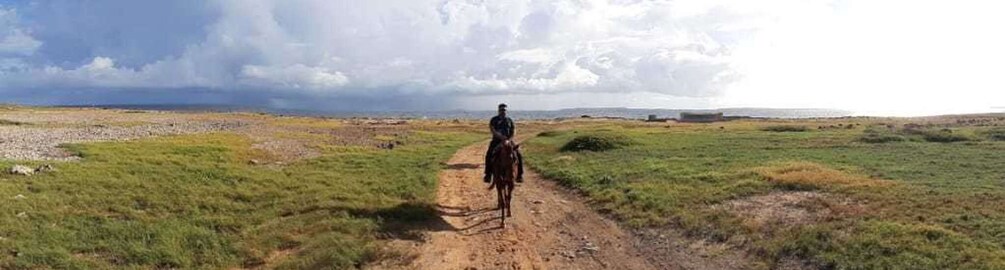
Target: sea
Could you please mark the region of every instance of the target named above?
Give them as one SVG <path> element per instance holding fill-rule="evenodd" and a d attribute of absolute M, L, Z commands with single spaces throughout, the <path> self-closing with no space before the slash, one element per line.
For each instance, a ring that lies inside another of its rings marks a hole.
<path fill-rule="evenodd" d="M 655 115 L 659 118 L 677 118 L 682 112 L 699 113 L 722 113 L 726 116 L 764 118 L 830 118 L 851 116 L 853 112 L 841 110 L 827 109 L 735 108 L 709 109 L 662 109 L 640 108 L 572 108 L 557 110 L 516 110 L 508 112 L 510 117 L 516 119 L 532 119 L 539 120 L 588 117 L 601 118 L 647 119 L 649 115 Z M 414 119 L 487 119 L 495 115 L 496 111 L 458 110 L 434 111 L 326 111 L 266 108 L 220 105 L 100 105 L 66 106 L 61 107 L 80 107 L 122 109 L 175 111 L 186 112 L 256 112 L 280 115 L 346 118 L 391 118 Z"/>

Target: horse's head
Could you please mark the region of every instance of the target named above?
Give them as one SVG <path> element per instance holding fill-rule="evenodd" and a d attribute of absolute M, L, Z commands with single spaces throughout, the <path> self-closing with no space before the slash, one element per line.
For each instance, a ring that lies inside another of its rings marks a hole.
<path fill-rule="evenodd" d="M 507 140 L 502 143 L 500 151 L 502 155 L 508 156 L 514 158 L 516 158 L 516 152 L 520 147 L 520 145 L 516 143 L 512 140 Z"/>
<path fill-rule="evenodd" d="M 493 165 L 492 166 L 494 174 L 506 181 L 510 181 L 516 177 L 517 172 L 516 168 L 518 160 L 518 152 L 520 145 L 511 140 L 505 140 L 497 146 L 492 161 Z"/>

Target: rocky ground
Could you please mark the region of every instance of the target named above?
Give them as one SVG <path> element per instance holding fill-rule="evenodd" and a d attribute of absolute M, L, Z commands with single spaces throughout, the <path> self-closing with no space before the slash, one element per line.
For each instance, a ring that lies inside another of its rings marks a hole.
<path fill-rule="evenodd" d="M 128 111 L 79 109 L 81 110 L 34 110 L 0 111 L 0 119 L 4 124 L 0 125 L 0 158 L 19 160 L 72 160 L 76 158 L 58 146 L 65 144 L 104 141 L 125 140 L 157 136 L 226 131 L 237 130 L 254 125 L 255 121 L 238 119 L 215 119 L 202 117 L 194 114 L 183 114 L 152 112 L 148 113 L 140 113 Z"/>
<path fill-rule="evenodd" d="M 232 132 L 248 136 L 254 143 L 253 148 L 269 152 L 274 159 L 268 162 L 281 163 L 321 156 L 320 144 L 348 146 L 391 148 L 407 139 L 411 131 L 408 121 L 397 119 L 329 119 L 265 116 L 248 113 L 180 113 L 176 112 L 97 109 L 10 108 L 0 107 L 0 159 L 25 160 L 74 160 L 78 158 L 60 147 L 65 144 L 128 140 L 150 137 L 215 132 Z"/>

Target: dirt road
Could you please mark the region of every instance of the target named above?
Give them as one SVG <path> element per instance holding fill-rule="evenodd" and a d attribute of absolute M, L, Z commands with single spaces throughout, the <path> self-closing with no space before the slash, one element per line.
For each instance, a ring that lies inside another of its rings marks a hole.
<path fill-rule="evenodd" d="M 495 210 L 496 191 L 487 189 L 487 184 L 481 182 L 483 156 L 486 143 L 481 143 L 464 148 L 456 153 L 448 163 L 448 168 L 439 174 L 438 206 L 441 219 L 446 224 L 445 229 L 430 231 L 421 245 L 412 248 L 416 257 L 404 268 L 411 269 L 654 269 L 632 245 L 631 237 L 613 222 L 604 218 L 584 205 L 581 200 L 564 191 L 530 171 L 525 175 L 526 183 L 518 185 L 514 193 L 513 218 L 508 218 L 506 229 L 500 228 L 499 211 Z"/>

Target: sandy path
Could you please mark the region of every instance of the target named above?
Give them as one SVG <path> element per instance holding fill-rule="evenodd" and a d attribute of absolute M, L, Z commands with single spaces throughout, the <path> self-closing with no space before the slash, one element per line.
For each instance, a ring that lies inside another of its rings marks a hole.
<path fill-rule="evenodd" d="M 557 187 L 551 182 L 542 180 L 538 174 L 529 171 L 525 176 L 526 182 L 515 189 L 513 205 L 513 219 L 507 219 L 507 228 L 500 229 L 499 212 L 495 210 L 496 192 L 481 181 L 482 165 L 485 143 L 480 143 L 461 149 L 448 163 L 448 169 L 441 172 L 439 177 L 438 204 L 442 221 L 449 225 L 444 229 L 429 232 L 424 243 L 414 248 L 418 256 L 405 268 L 412 269 L 654 269 L 632 245 L 631 236 L 621 229 L 613 222 L 604 218 L 584 205 L 580 200 Z"/>

